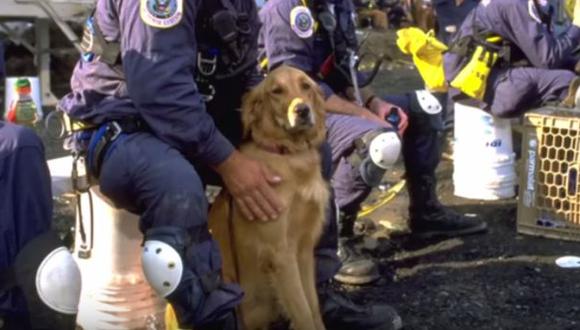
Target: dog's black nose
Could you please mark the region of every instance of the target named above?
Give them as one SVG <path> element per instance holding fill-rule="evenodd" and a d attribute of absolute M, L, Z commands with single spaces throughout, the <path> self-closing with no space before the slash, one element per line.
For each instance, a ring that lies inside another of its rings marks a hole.
<path fill-rule="evenodd" d="M 299 104 L 298 104 L 295 109 L 297 116 L 303 119 L 308 117 L 310 112 L 310 108 L 307 104 L 303 103 Z"/>

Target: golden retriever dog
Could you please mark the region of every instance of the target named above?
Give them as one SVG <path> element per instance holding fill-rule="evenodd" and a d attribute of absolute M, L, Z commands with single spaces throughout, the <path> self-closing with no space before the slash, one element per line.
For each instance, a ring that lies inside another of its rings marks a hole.
<path fill-rule="evenodd" d="M 321 174 L 319 147 L 325 136 L 323 100 L 319 87 L 303 72 L 284 65 L 269 74 L 266 79 L 245 97 L 242 108 L 245 141 L 240 148 L 243 153 L 265 164 L 282 177 L 282 182 L 274 188 L 286 207 L 284 212 L 276 219 L 268 222 L 248 221 L 234 205 L 226 192 L 219 195 L 210 212 L 209 226 L 214 237 L 219 243 L 223 258 L 223 275 L 226 282 L 238 282 L 246 293 L 239 311 L 244 330 L 266 330 L 274 322 L 280 319 L 289 320 L 295 330 L 324 330 L 315 284 L 315 268 L 314 249 L 321 235 L 329 194 L 328 186 Z"/>

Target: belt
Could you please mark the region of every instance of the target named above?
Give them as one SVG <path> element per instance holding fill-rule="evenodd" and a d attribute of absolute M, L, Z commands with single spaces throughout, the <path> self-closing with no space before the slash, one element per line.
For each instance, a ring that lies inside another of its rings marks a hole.
<path fill-rule="evenodd" d="M 88 153 L 87 158 L 89 166 L 93 176 L 98 179 L 100 174 L 101 166 L 107 151 L 122 134 L 130 134 L 149 130 L 147 124 L 141 118 L 130 118 L 128 119 L 114 120 L 103 124 L 94 132 L 89 143 Z"/>

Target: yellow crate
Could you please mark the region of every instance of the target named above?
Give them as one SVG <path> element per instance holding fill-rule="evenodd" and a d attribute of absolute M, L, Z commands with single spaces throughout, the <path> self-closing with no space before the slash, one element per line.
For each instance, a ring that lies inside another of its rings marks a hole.
<path fill-rule="evenodd" d="M 545 107 L 529 113 L 525 115 L 522 144 L 523 172 L 520 176 L 520 183 L 517 222 L 517 229 L 519 233 L 568 240 L 580 241 L 580 182 L 578 177 L 580 169 L 580 110 L 576 110 L 557 107 Z"/>

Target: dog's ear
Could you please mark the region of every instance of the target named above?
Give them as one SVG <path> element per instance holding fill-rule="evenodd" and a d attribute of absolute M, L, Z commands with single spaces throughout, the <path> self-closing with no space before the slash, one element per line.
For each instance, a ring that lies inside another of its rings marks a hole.
<path fill-rule="evenodd" d="M 242 102 L 242 115 L 241 115 L 243 127 L 243 139 L 247 138 L 250 134 L 253 126 L 259 117 L 259 112 L 263 105 L 263 97 L 264 93 L 263 89 L 262 84 L 260 84 L 244 95 Z"/>

